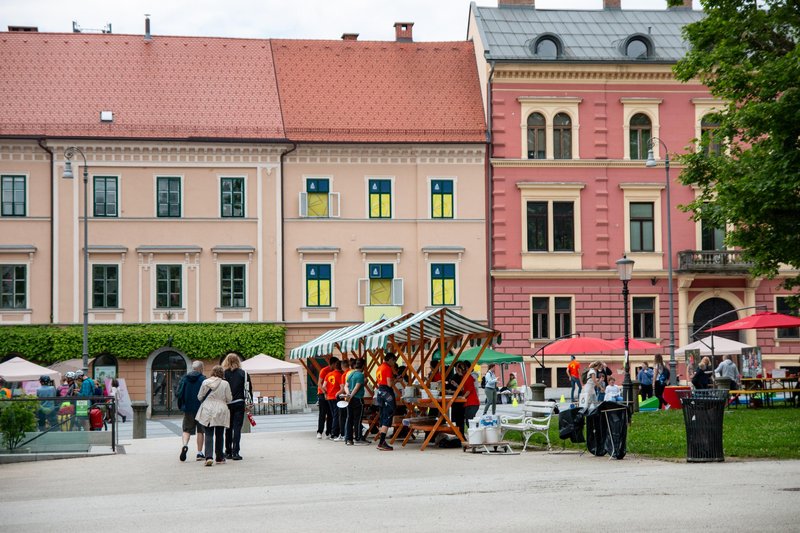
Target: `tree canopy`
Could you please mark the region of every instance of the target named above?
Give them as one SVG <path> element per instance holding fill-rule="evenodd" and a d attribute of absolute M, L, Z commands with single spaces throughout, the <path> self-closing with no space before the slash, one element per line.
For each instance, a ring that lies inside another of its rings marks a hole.
<path fill-rule="evenodd" d="M 693 211 L 695 218 L 709 221 L 719 227 L 732 227 L 726 238 L 726 244 L 743 248 L 744 258 L 754 264 L 752 274 L 772 278 L 778 274 L 782 263 L 800 271 L 800 47 L 800 3 L 796 0 L 700 0 L 706 15 L 701 21 L 685 26 L 684 35 L 692 49 L 674 68 L 680 81 L 699 80 L 707 86 L 713 96 L 726 102 L 711 119 L 720 125 L 713 134 L 704 133 L 699 150 L 682 157 L 685 168 L 680 177 L 683 184 L 697 185 L 701 192 L 693 203 L 683 208 Z M 784 280 L 784 287 L 791 288 L 800 285 L 800 276 L 796 275 Z M 719 143 L 720 150 L 709 149 L 714 143 Z"/>

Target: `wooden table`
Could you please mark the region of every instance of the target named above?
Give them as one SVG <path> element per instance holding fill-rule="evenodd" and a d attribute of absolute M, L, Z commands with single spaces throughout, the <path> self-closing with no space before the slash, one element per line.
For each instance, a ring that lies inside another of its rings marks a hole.
<path fill-rule="evenodd" d="M 785 403 L 788 399 L 786 394 L 792 394 L 791 400 L 793 400 L 795 395 L 800 393 L 797 382 L 799 378 L 795 377 L 787 377 L 775 378 L 771 377 L 753 378 L 741 378 L 741 384 L 742 390 L 735 391 L 731 391 L 731 394 L 738 394 L 750 396 L 761 396 L 764 406 L 769 406 L 773 405 L 772 398 L 772 394 L 783 394 Z"/>
<path fill-rule="evenodd" d="M 420 450 L 424 451 L 436 433 L 448 433 L 454 435 L 463 442 L 464 438 L 461 429 L 456 427 L 450 418 L 448 411 L 451 406 L 456 403 L 465 403 L 466 399 L 462 397 L 455 397 L 449 396 L 444 398 L 418 398 L 406 403 L 422 410 L 429 410 L 434 409 L 439 411 L 434 423 L 411 423 L 407 434 L 403 441 L 402 446 L 405 446 L 410 438 L 413 431 L 423 431 L 428 434 L 423 442 Z"/>

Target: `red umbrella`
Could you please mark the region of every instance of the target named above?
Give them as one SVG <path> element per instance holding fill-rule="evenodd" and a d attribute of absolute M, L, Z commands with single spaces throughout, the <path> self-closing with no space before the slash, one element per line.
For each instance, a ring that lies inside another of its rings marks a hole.
<path fill-rule="evenodd" d="M 640 340 L 636 339 L 629 339 L 629 350 L 647 350 L 660 349 L 663 347 L 661 345 Z M 620 337 L 611 341 L 610 342 L 614 345 L 616 349 L 624 349 L 624 337 Z"/>
<path fill-rule="evenodd" d="M 738 319 L 728 323 L 705 330 L 706 332 L 731 331 L 750 329 L 791 328 L 794 327 L 800 327 L 800 318 L 793 316 L 771 312 L 760 312 L 744 318 Z"/>
<path fill-rule="evenodd" d="M 617 350 L 615 345 L 610 341 L 595 337 L 589 337 L 578 336 L 554 341 L 553 343 L 542 348 L 542 352 L 549 355 L 557 354 L 562 355 L 570 355 L 578 353 L 588 353 L 609 352 Z"/>

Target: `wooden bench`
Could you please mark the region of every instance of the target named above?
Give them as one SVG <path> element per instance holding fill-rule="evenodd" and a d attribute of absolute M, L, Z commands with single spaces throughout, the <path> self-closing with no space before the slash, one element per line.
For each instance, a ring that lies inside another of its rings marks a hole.
<path fill-rule="evenodd" d="M 546 401 L 542 402 L 537 401 L 533 402 L 526 402 L 523 408 L 523 414 L 521 417 L 507 416 L 501 416 L 500 422 L 501 441 L 507 431 L 520 431 L 524 438 L 524 442 L 523 451 L 526 451 L 528 443 L 531 437 L 538 433 L 545 436 L 547 449 L 551 449 L 549 434 L 550 426 L 556 406 L 555 402 Z"/>
<path fill-rule="evenodd" d="M 766 404 L 769 401 L 767 395 L 774 394 L 784 394 L 784 401 L 795 405 L 796 397 L 800 395 L 800 388 L 780 388 L 772 389 L 766 388 L 768 389 L 744 389 L 730 390 L 729 393 L 732 396 L 763 396 Z M 786 394 L 791 394 L 791 396 L 787 398 Z"/>

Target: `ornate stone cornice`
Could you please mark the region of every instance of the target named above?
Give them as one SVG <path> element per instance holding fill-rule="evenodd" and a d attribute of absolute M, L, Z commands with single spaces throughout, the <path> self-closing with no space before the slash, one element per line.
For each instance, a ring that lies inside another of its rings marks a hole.
<path fill-rule="evenodd" d="M 485 145 L 480 144 L 416 145 L 372 145 L 354 144 L 332 145 L 321 144 L 307 145 L 300 144 L 296 150 L 286 157 L 285 162 L 291 163 L 350 164 L 468 164 L 483 165 L 485 161 Z"/>
<path fill-rule="evenodd" d="M 506 67 L 495 71 L 493 82 L 540 81 L 577 81 L 604 82 L 638 82 L 649 81 L 662 83 L 667 82 L 682 84 L 675 77 L 670 65 L 655 65 L 649 70 L 633 70 L 619 69 L 619 65 L 615 65 L 604 68 L 593 65 L 582 66 L 574 65 L 567 69 L 538 69 Z"/>
<path fill-rule="evenodd" d="M 641 160 L 596 159 L 549 160 L 537 159 L 501 159 L 493 158 L 491 161 L 492 166 L 496 168 L 523 168 L 527 167 L 552 168 L 644 168 L 645 161 Z M 671 161 L 671 168 L 681 168 L 684 166 Z"/>

